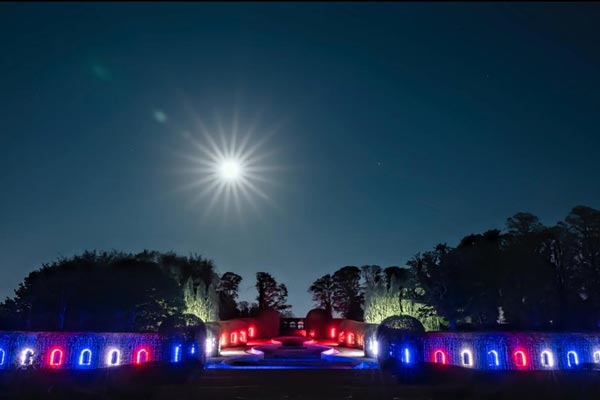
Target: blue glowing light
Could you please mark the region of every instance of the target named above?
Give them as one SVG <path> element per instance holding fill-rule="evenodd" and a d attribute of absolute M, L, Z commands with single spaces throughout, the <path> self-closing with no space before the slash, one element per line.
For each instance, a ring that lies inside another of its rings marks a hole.
<path fill-rule="evenodd" d="M 0 366 L 4 365 L 5 360 L 6 356 L 6 354 L 5 350 L 0 348 Z"/>
<path fill-rule="evenodd" d="M 567 363 L 569 367 L 573 367 L 578 365 L 579 363 L 579 361 L 577 353 L 574 351 L 569 351 L 567 354 Z"/>
<path fill-rule="evenodd" d="M 402 362 L 406 364 L 410 364 L 411 361 L 410 352 L 409 348 L 404 348 L 403 353 Z"/>
<path fill-rule="evenodd" d="M 189 351 L 191 355 L 194 355 L 196 352 L 196 347 L 193 343 L 190 347 L 190 350 Z"/>
<path fill-rule="evenodd" d="M 499 366 L 499 361 L 498 352 L 495 350 L 491 350 L 487 352 L 488 358 L 488 366 L 497 367 Z"/>
<path fill-rule="evenodd" d="M 173 351 L 173 362 L 177 363 L 181 361 L 181 345 L 175 345 Z"/>
<path fill-rule="evenodd" d="M 78 365 L 83 366 L 88 366 L 91 364 L 92 354 L 91 350 L 87 348 L 81 351 L 79 357 L 78 361 Z"/>

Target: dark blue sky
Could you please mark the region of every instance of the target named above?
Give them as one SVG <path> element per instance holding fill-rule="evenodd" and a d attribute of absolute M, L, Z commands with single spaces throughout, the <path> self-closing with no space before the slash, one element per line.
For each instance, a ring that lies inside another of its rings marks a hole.
<path fill-rule="evenodd" d="M 502 227 L 506 218 L 519 211 L 533 212 L 549 225 L 564 217 L 573 205 L 600 206 L 599 154 L 600 56 L 600 4 L 409 3 L 251 4 L 166 3 L 20 4 L 0 3 L 0 297 L 8 296 L 28 272 L 53 259 L 91 249 L 138 251 L 145 248 L 199 254 L 213 259 L 221 272 L 230 270 L 243 275 L 242 298 L 255 297 L 253 272 L 266 270 L 288 285 L 295 313 L 302 315 L 311 307 L 306 289 L 314 279 L 347 264 L 403 265 L 414 254 L 442 241 L 454 245 L 464 234 Z M 271 130 L 276 131 L 260 148 L 273 169 L 263 172 L 273 183 L 262 186 L 271 201 L 255 198 L 257 211 L 245 204 L 241 217 L 217 207 L 205 216 L 208 200 L 192 201 L 198 193 L 179 190 L 191 180 L 181 154 L 195 154 L 182 132 L 202 140 L 196 117 L 215 125 L 217 113 L 229 127 L 233 110 L 239 111 L 241 132 L 258 120 L 251 141 L 259 141 Z M 161 122 L 155 117 L 158 110 L 167 118 Z"/>

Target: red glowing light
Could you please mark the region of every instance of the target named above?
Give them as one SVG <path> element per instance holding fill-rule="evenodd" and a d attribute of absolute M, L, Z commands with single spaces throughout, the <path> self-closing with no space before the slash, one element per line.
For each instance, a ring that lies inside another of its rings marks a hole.
<path fill-rule="evenodd" d="M 145 348 L 141 348 L 143 349 L 139 349 L 136 353 L 135 364 L 140 364 L 149 361 L 149 351 Z"/>
<path fill-rule="evenodd" d="M 227 336 L 224 332 L 222 335 L 221 333 L 220 340 L 220 344 L 221 346 L 225 346 L 227 343 Z"/>
<path fill-rule="evenodd" d="M 355 337 L 354 333 L 348 333 L 347 342 L 350 345 L 354 345 L 355 343 Z"/>
<path fill-rule="evenodd" d="M 238 336 L 237 332 L 232 332 L 230 336 L 230 340 L 231 344 L 237 344 L 238 342 Z"/>
<path fill-rule="evenodd" d="M 446 355 L 443 350 L 438 350 L 434 352 L 433 357 L 433 362 L 436 363 L 440 363 L 444 365 L 446 364 Z"/>
<path fill-rule="evenodd" d="M 254 338 L 256 334 L 256 328 L 253 326 L 249 326 L 248 331 L 248 335 L 250 338 Z"/>
<path fill-rule="evenodd" d="M 55 367 L 61 366 L 63 362 L 63 357 L 64 353 L 62 349 L 58 348 L 55 348 L 51 350 L 49 358 L 49 365 Z"/>
<path fill-rule="evenodd" d="M 527 366 L 527 358 L 523 350 L 518 350 L 513 353 L 513 354 L 516 366 L 519 367 L 523 368 Z"/>
<path fill-rule="evenodd" d="M 315 330 L 310 330 L 309 332 L 309 336 L 313 338 L 316 336 Z"/>
<path fill-rule="evenodd" d="M 336 337 L 336 328 L 332 327 L 330 330 L 330 337 L 333 339 L 337 338 Z"/>
<path fill-rule="evenodd" d="M 246 331 L 240 331 L 239 339 L 241 343 L 245 343 L 247 340 Z"/>

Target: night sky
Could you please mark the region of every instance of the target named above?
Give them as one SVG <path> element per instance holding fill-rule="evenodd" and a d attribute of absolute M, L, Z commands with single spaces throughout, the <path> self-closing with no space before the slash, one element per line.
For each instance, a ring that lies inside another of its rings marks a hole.
<path fill-rule="evenodd" d="M 302 315 L 312 306 L 307 289 L 312 281 L 345 265 L 404 265 L 411 256 L 444 241 L 454 246 L 465 234 L 503 227 L 505 219 L 519 211 L 533 212 L 549 225 L 559 221 L 578 203 L 600 208 L 599 150 L 600 64 L 600 4 L 407 3 L 253 4 L 168 3 L 0 4 L 0 297 L 8 296 L 30 271 L 60 256 L 70 256 L 86 249 L 140 251 L 146 248 L 183 254 L 197 253 L 214 260 L 220 272 L 232 271 L 242 275 L 241 299 L 254 298 L 254 272 L 266 270 L 288 286 L 295 314 Z M 217 198 L 210 208 L 211 196 L 199 198 L 202 186 L 189 187 L 197 179 L 189 159 L 206 157 L 192 143 L 203 142 L 202 123 L 211 134 L 250 133 L 249 146 L 256 145 L 263 197 L 252 191 L 237 210 Z"/>

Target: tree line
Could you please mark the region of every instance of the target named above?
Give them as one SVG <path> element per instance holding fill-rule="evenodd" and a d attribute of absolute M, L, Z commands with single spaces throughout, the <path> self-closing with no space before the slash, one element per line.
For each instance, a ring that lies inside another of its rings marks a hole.
<path fill-rule="evenodd" d="M 537 217 L 529 213 L 518 213 L 507 219 L 504 231 L 493 229 L 480 233 L 467 235 L 454 248 L 442 242 L 431 250 L 416 254 L 403 268 L 391 267 L 383 269 L 377 266 L 347 266 L 316 280 L 308 290 L 312 295 L 315 305 L 345 317 L 377 323 L 389 315 L 406 314 L 414 316 L 423 321 L 427 329 L 523 329 L 546 330 L 588 330 L 600 327 L 600 211 L 586 206 L 578 206 L 573 208 L 563 220 L 552 226 L 544 226 Z"/>
<path fill-rule="evenodd" d="M 494 229 L 466 236 L 454 247 L 441 242 L 431 250 L 416 254 L 403 266 L 380 267 L 376 265 L 345 266 L 314 281 L 308 290 L 316 306 L 346 318 L 378 323 L 388 316 L 402 314 L 415 316 L 429 329 L 506 329 L 585 330 L 598 328 L 600 324 L 600 211 L 586 206 L 576 206 L 563 220 L 552 226 L 545 226 L 531 213 L 518 213 L 507 219 L 504 230 Z M 120 331 L 152 331 L 166 325 L 184 325 L 196 323 L 198 318 L 207 321 L 256 316 L 262 309 L 275 309 L 283 315 L 290 315 L 287 286 L 265 272 L 256 273 L 257 302 L 238 301 L 238 295 L 242 277 L 232 272 L 218 273 L 212 261 L 197 255 L 187 256 L 151 251 L 135 253 L 87 251 L 69 258 L 61 258 L 30 273 L 15 291 L 15 295 L 0 303 L 0 329 Z"/>
<path fill-rule="evenodd" d="M 242 277 L 232 272 L 226 272 L 219 276 L 212 261 L 197 255 L 185 257 L 169 252 L 146 251 L 135 253 L 87 251 L 69 258 L 61 258 L 30 273 L 15 291 L 15 295 L 0 304 L 0 329 L 96 331 L 154 331 L 165 325 L 183 326 L 197 323 L 198 318 L 204 321 L 222 320 L 246 316 L 255 316 L 261 309 L 274 309 L 283 313 L 288 312 L 291 306 L 287 304 L 288 291 L 284 283 L 279 283 L 268 273 L 258 271 L 256 275 L 257 303 L 238 302 L 238 293 Z"/>

